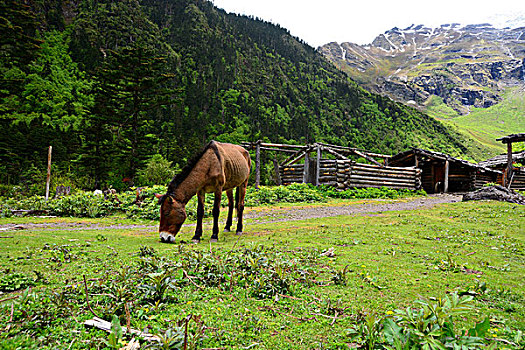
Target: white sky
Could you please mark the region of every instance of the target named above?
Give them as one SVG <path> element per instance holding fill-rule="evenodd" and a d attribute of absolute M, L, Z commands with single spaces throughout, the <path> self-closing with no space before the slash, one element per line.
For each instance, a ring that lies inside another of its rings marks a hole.
<path fill-rule="evenodd" d="M 212 0 L 216 7 L 222 8 L 228 12 L 251 15 L 273 23 L 277 23 L 290 30 L 291 34 L 300 38 L 315 47 L 334 41 L 340 42 L 352 42 L 360 44 L 368 44 L 378 35 L 394 27 L 405 28 L 412 24 L 424 24 L 431 27 L 443 24 L 456 22 L 464 24 L 474 24 L 486 22 L 492 16 L 496 14 L 525 14 L 525 0 L 519 0 L 409 0 L 268 0 Z"/>

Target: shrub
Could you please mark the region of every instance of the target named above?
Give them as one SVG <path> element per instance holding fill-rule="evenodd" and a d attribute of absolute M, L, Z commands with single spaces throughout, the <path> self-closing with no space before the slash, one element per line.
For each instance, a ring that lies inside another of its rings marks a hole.
<path fill-rule="evenodd" d="M 97 195 L 87 192 L 82 192 L 74 195 L 66 196 L 54 200 L 50 200 L 47 205 L 51 214 L 60 216 L 88 217 L 92 218 L 106 216 L 112 213 L 115 208 L 115 204 L 111 201 L 106 199 L 101 195 Z"/>
<path fill-rule="evenodd" d="M 245 203 L 246 206 L 254 206 L 264 204 L 270 204 L 282 202 L 286 203 L 309 202 L 324 202 L 328 199 L 325 193 L 319 191 L 316 187 L 309 184 L 293 184 L 286 186 L 262 187 L 258 190 L 252 187 L 248 188 Z"/>
<path fill-rule="evenodd" d="M 478 349 L 490 342 L 484 338 L 488 333 L 490 323 L 488 317 L 470 329 L 456 329 L 455 321 L 459 319 L 464 315 L 475 311 L 472 302 L 473 298 L 469 296 L 460 297 L 456 292 L 434 301 L 424 299 L 418 300 L 419 308 L 408 308 L 392 312 L 392 316 L 381 317 L 371 314 L 363 318 L 346 331 L 353 342 L 370 349 L 413 349 L 417 348 L 428 349 Z"/>
<path fill-rule="evenodd" d="M 173 167 L 171 162 L 167 160 L 160 154 L 156 154 L 146 163 L 146 167 L 138 172 L 138 183 L 142 186 L 151 186 L 156 185 L 167 184 L 171 180 L 175 173 L 179 171 L 178 167 Z"/>
<path fill-rule="evenodd" d="M 158 202 L 154 193 L 165 193 L 166 186 L 153 186 L 140 189 L 138 201 L 135 187 L 117 194 L 116 198 L 111 195 L 106 199 L 100 195 L 96 195 L 91 192 L 78 192 L 72 195 L 58 198 L 52 198 L 45 202 L 44 196 L 32 196 L 17 200 L 10 198 L 0 197 L 0 216 L 9 217 L 13 209 L 42 210 L 48 210 L 51 215 L 81 217 L 98 217 L 110 215 L 122 211 L 128 218 L 155 220 L 160 218 Z M 328 198 L 398 198 L 413 195 L 425 195 L 425 191 L 396 190 L 388 188 L 377 188 L 351 189 L 344 191 L 338 191 L 331 187 L 322 186 L 316 187 L 310 184 L 294 184 L 287 186 L 262 187 L 258 190 L 252 187 L 248 187 L 245 202 L 246 207 L 279 203 L 326 202 Z M 186 211 L 189 219 L 196 219 L 197 205 L 197 199 L 195 195 L 186 205 Z M 207 194 L 205 205 L 205 217 L 211 216 L 214 198 L 213 194 Z M 223 207 L 227 206 L 227 199 L 224 192 L 220 203 Z"/>
<path fill-rule="evenodd" d="M 394 189 L 386 187 L 376 188 L 353 188 L 347 189 L 343 191 L 338 191 L 333 187 L 323 186 L 319 186 L 318 190 L 324 193 L 328 196 L 332 198 L 353 199 L 370 199 L 374 198 L 389 199 L 393 199 L 405 197 L 410 196 L 425 196 L 426 192 L 423 190 L 417 190 L 417 191 L 406 189 Z"/>

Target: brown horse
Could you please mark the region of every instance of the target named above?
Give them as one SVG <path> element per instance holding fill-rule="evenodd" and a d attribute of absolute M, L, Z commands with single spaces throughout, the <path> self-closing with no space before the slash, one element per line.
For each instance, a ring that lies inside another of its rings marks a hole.
<path fill-rule="evenodd" d="M 179 174 L 169 183 L 166 195 L 155 194 L 161 204 L 159 233 L 161 242 L 166 243 L 171 243 L 175 241 L 175 236 L 179 231 L 186 218 L 185 206 L 196 193 L 198 197 L 197 220 L 197 225 L 193 239 L 194 242 L 199 242 L 202 234 L 202 224 L 204 212 L 205 193 L 214 193 L 212 242 L 216 242 L 218 238 L 218 221 L 222 192 L 226 191 L 228 202 L 228 217 L 226 222 L 225 231 L 229 232 L 232 224 L 233 204 L 233 189 L 237 187 L 235 202 L 237 213 L 237 234 L 242 234 L 243 224 L 242 219 L 246 189 L 251 168 L 251 160 L 248 151 L 237 145 L 211 141 L 200 154 L 193 158 Z"/>

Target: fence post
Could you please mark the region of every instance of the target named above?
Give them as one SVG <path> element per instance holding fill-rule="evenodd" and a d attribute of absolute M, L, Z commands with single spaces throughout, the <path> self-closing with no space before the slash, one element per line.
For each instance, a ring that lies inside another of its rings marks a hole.
<path fill-rule="evenodd" d="M 448 192 L 449 178 L 449 160 L 446 160 L 445 163 L 445 167 L 444 184 L 444 193 L 446 193 Z"/>
<path fill-rule="evenodd" d="M 507 144 L 507 167 L 505 173 L 506 173 L 504 184 L 505 187 L 510 188 L 510 184 L 512 177 L 513 166 L 512 165 L 512 142 L 509 141 Z"/>
<path fill-rule="evenodd" d="M 47 201 L 49 197 L 50 178 L 51 174 L 51 164 L 52 150 L 52 146 L 49 146 L 48 155 L 48 159 L 47 176 L 46 185 L 45 200 Z"/>
<path fill-rule="evenodd" d="M 304 161 L 303 176 L 303 183 L 307 183 L 308 182 L 309 172 L 309 152 L 306 152 Z"/>
<path fill-rule="evenodd" d="M 276 158 L 274 158 L 273 161 L 274 165 L 274 169 L 276 177 L 276 182 L 279 187 L 282 184 L 280 174 L 280 169 L 279 164 Z"/>
<path fill-rule="evenodd" d="M 259 189 L 260 183 L 260 146 L 261 141 L 259 139 L 256 144 L 256 171 L 255 188 L 258 189 Z"/>
<path fill-rule="evenodd" d="M 316 150 L 317 150 L 316 162 L 317 164 L 316 175 L 315 182 L 315 186 L 319 186 L 320 182 L 319 181 L 320 174 L 321 156 L 321 145 L 317 144 Z"/>

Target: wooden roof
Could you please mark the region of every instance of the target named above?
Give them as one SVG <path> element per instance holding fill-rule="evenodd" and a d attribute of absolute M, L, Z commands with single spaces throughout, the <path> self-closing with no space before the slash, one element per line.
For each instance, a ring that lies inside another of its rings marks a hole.
<path fill-rule="evenodd" d="M 444 161 L 448 160 L 450 162 L 460 164 L 466 167 L 470 168 L 474 168 L 483 171 L 493 172 L 500 173 L 502 172 L 477 164 L 471 163 L 467 161 L 453 157 L 449 155 L 443 153 L 422 149 L 414 148 L 409 150 L 405 151 L 393 156 L 388 160 L 388 164 L 394 165 L 397 161 L 400 161 L 412 155 L 424 156 L 430 159 L 434 159 Z"/>
<path fill-rule="evenodd" d="M 525 141 L 525 133 L 520 133 L 516 134 L 512 134 L 495 140 L 500 141 L 505 144 L 510 143 L 516 142 L 520 142 Z"/>
<path fill-rule="evenodd" d="M 485 167 L 491 167 L 506 166 L 507 164 L 507 154 L 503 154 L 478 163 L 478 165 Z M 512 158 L 513 162 L 525 162 L 525 151 L 521 151 L 523 152 L 515 152 L 512 154 Z"/>

